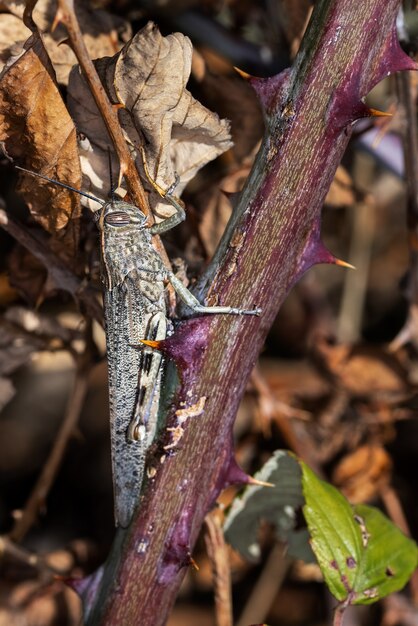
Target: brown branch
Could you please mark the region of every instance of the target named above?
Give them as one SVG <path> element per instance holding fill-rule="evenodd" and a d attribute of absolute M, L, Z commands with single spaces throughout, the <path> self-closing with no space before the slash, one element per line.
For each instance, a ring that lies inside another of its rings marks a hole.
<path fill-rule="evenodd" d="M 102 115 L 114 145 L 120 161 L 121 172 L 125 177 L 133 202 L 145 215 L 149 215 L 149 207 L 141 181 L 123 135 L 119 122 L 117 112 L 117 107 L 112 106 L 87 50 L 75 13 L 73 0 L 59 0 L 55 23 L 61 21 L 67 28 L 70 43 L 88 83 L 92 94 Z"/>
<path fill-rule="evenodd" d="M 404 111 L 405 116 L 402 133 L 407 193 L 407 220 L 410 258 L 409 259 L 408 278 L 405 294 L 409 304 L 409 309 L 407 319 L 403 327 L 390 345 L 390 350 L 395 351 L 411 340 L 418 347 L 418 137 L 416 101 L 416 86 L 414 89 L 411 73 L 407 72 L 397 76 L 397 84 L 399 101 Z"/>

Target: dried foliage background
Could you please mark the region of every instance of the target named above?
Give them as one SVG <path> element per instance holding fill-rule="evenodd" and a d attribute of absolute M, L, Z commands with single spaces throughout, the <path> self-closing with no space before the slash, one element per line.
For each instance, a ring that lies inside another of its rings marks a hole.
<path fill-rule="evenodd" d="M 414 206 L 414 149 L 407 140 L 415 130 L 416 77 L 389 78 L 370 95 L 370 105 L 394 114 L 359 124 L 330 190 L 323 213 L 323 231 L 328 248 L 357 267 L 355 272 L 333 267 L 315 267 L 296 285 L 273 327 L 236 422 L 237 459 L 248 472 L 256 471 L 276 448 L 289 447 L 354 501 L 380 504 L 397 525 L 417 537 L 418 526 L 416 498 L 417 420 L 417 328 L 414 248 L 408 247 L 415 234 L 406 216 Z M 1 233 L 0 316 L 0 513 L 1 533 L 0 626 L 79 624 L 79 600 L 60 578 L 88 575 L 106 558 L 113 536 L 113 525 L 104 334 L 101 325 L 98 241 L 91 206 L 82 206 L 74 195 L 27 177 L 19 179 L 5 155 L 0 162 L 0 204 L 14 218 Z M 187 222 L 163 240 L 177 270 L 193 281 L 214 251 L 253 160 L 263 132 L 263 118 L 253 90 L 231 67 L 233 64 L 254 75 L 270 75 L 287 66 L 296 51 L 312 6 L 307 0 L 203 2 L 172 0 L 166 3 L 115 1 L 78 4 L 77 14 L 88 49 L 103 80 L 131 113 L 124 129 L 129 145 L 136 147 L 147 139 L 147 164 L 165 187 L 178 175 L 187 209 Z M 1 137 L 9 157 L 30 159 L 34 171 L 50 168 L 69 183 L 105 198 L 108 192 L 107 147 L 111 143 L 69 49 L 61 26 L 50 32 L 56 9 L 54 2 L 39 2 L 33 15 L 54 68 L 50 67 L 39 38 L 22 23 L 23 2 L 0 1 L 0 61 L 15 68 L 0 75 L 0 111 Z M 265 621 L 272 625 L 326 624 L 332 606 L 315 567 L 288 563 L 267 528 L 262 530 L 266 558 L 258 565 L 248 565 L 231 552 L 235 622 L 241 626 L 257 619 L 247 610 L 262 607 Z M 194 557 L 200 569 L 188 573 L 170 624 L 215 624 L 210 564 L 214 557 L 201 540 Z M 352 618 L 357 624 L 418 624 L 418 586 L 413 578 L 409 596 L 396 595 Z M 120 49 L 152 18 L 166 38 L 147 25 L 146 38 Z M 166 215 L 166 207 L 154 193 L 152 202 L 157 218 Z M 153 86 L 145 80 L 147 63 L 159 67 Z M 22 44 L 31 36 L 31 47 L 22 55 Z M 223 505 L 231 501 L 233 489 L 222 496 Z M 190 36 L 195 50 L 179 33 Z M 44 54 L 47 71 L 38 64 Z"/>

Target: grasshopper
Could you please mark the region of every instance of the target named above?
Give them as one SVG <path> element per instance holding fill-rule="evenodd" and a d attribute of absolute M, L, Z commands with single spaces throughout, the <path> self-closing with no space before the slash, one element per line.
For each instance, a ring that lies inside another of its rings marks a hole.
<path fill-rule="evenodd" d="M 144 172 L 152 187 L 176 209 L 175 213 L 161 222 L 148 226 L 146 215 L 136 206 L 114 198 L 107 202 L 40 174 L 18 167 L 22 171 L 34 175 L 98 202 L 101 206 L 98 222 L 100 237 L 108 367 L 112 469 L 115 504 L 114 509 L 116 526 L 128 527 L 139 498 L 145 470 L 146 454 L 156 434 L 160 391 L 163 373 L 163 358 L 161 352 L 143 343 L 164 340 L 172 331 L 172 325 L 166 314 L 165 285 L 169 281 L 180 298 L 195 314 L 260 315 L 261 309 L 249 310 L 224 306 L 204 306 L 195 297 L 165 265 L 152 244 L 152 237 L 168 231 L 185 219 L 185 212 L 181 201 L 172 196 L 172 189 L 165 191 L 150 176 L 143 153 Z"/>

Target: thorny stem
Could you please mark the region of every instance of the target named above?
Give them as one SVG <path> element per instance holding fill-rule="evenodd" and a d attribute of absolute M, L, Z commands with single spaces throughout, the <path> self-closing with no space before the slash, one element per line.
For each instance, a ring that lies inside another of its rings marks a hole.
<path fill-rule="evenodd" d="M 47 497 L 63 459 L 68 442 L 73 435 L 83 407 L 89 383 L 88 374 L 91 364 L 89 352 L 89 343 L 88 339 L 85 352 L 78 357 L 76 364 L 76 373 L 72 391 L 68 399 L 66 412 L 61 426 L 49 456 L 43 467 L 42 471 L 21 513 L 15 523 L 9 535 L 12 541 L 19 542 L 23 539 L 37 518 L 40 510 L 44 505 Z"/>
<path fill-rule="evenodd" d="M 175 408 L 183 401 L 187 407 L 207 397 L 203 414 L 187 421 L 181 446 L 163 461 L 155 452 L 156 472 L 142 497 L 137 515 L 105 566 L 99 584 L 96 577 L 86 586 L 84 596 L 89 625 L 163 626 L 175 599 L 203 520 L 223 488 L 230 484 L 247 481 L 245 475 L 236 465 L 232 449 L 232 428 L 238 406 L 255 361 L 282 302 L 300 276 L 315 263 L 336 261 L 320 242 L 320 217 L 324 198 L 347 145 L 354 120 L 368 113 L 362 100 L 373 86 L 390 72 L 411 67 L 412 63 L 400 50 L 395 39 L 395 19 L 401 0 L 364 0 L 360 4 L 348 0 L 317 0 L 312 19 L 292 70 L 284 75 L 256 85 L 267 112 L 267 133 L 236 210 L 229 233 L 235 229 L 243 242 L 238 262 L 226 239 L 212 288 L 222 304 L 242 307 L 263 306 L 261 318 L 202 317 L 182 324 L 166 344 L 178 366 L 181 381 L 166 417 L 166 427 L 176 426 Z"/>

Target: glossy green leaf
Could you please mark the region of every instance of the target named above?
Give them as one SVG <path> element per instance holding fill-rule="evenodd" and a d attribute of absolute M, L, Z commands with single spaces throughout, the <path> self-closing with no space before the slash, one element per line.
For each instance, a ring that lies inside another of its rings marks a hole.
<path fill-rule="evenodd" d="M 349 604 L 364 604 L 373 602 L 403 587 L 417 565 L 417 545 L 409 539 L 378 510 L 364 505 L 352 507 L 340 492 L 329 484 L 320 479 L 301 461 L 303 490 L 306 503 L 303 510 L 311 538 L 311 544 L 326 582 L 332 594 L 341 602 Z"/>

